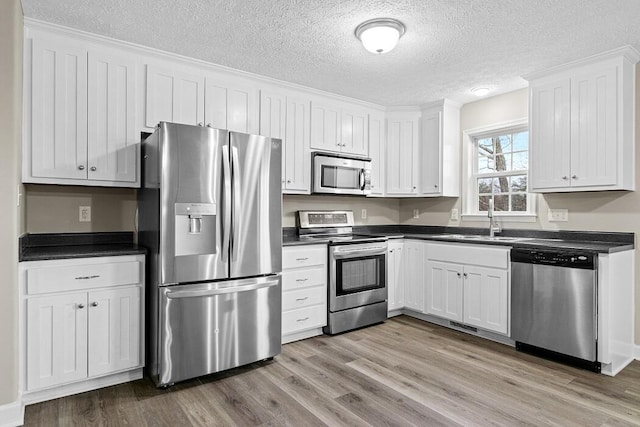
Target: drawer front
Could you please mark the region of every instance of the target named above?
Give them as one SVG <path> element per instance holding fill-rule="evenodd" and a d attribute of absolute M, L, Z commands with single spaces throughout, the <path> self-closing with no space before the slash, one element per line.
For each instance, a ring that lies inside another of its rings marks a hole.
<path fill-rule="evenodd" d="M 126 262 L 120 262 L 97 264 L 72 265 L 30 268 L 26 271 L 27 294 L 36 294 L 84 289 L 89 289 L 107 286 L 138 284 L 141 282 L 141 263 L 137 261 L 130 261 Z"/>
<path fill-rule="evenodd" d="M 282 333 L 283 335 L 320 327 L 326 326 L 327 318 L 327 313 L 326 306 L 325 304 L 299 309 L 283 312 L 282 319 Z"/>
<path fill-rule="evenodd" d="M 509 262 L 510 248 L 498 247 L 487 245 L 465 244 L 452 243 L 450 244 L 433 243 L 429 242 L 426 247 L 428 259 L 438 261 L 458 263 L 468 265 L 476 265 L 484 267 L 506 269 L 509 267 Z"/>
<path fill-rule="evenodd" d="M 326 286 L 317 286 L 315 287 L 307 288 L 285 292 L 283 292 L 282 299 L 282 311 L 288 310 L 326 303 L 327 293 Z"/>
<path fill-rule="evenodd" d="M 326 268 L 322 266 L 306 269 L 299 269 L 286 271 L 283 271 L 283 283 L 282 287 L 283 291 L 292 290 L 325 284 L 327 280 L 326 273 Z"/>
<path fill-rule="evenodd" d="M 328 254 L 326 245 L 313 245 L 311 246 L 303 246 L 287 247 L 283 248 L 283 269 L 287 269 L 317 265 L 325 265 L 327 262 Z"/>

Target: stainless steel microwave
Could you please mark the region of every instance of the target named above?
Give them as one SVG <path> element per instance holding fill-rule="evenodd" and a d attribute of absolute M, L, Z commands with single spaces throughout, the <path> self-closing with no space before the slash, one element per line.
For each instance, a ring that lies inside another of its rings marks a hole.
<path fill-rule="evenodd" d="M 315 152 L 312 159 L 313 170 L 312 183 L 313 193 L 318 193 L 348 195 L 366 195 L 371 193 L 371 159 L 354 157 L 342 156 Z"/>

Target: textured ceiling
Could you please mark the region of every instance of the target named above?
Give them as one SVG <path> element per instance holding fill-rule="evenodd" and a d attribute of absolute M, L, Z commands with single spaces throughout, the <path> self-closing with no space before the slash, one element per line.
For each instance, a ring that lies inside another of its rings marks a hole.
<path fill-rule="evenodd" d="M 261 0 L 22 0 L 25 16 L 168 51 L 226 66 L 388 106 L 416 105 L 446 97 L 464 103 L 476 100 L 468 91 L 475 86 L 487 86 L 494 90 L 487 96 L 511 91 L 527 84 L 518 76 L 628 44 L 640 50 L 640 0 Z M 375 17 L 389 17 L 400 19 L 408 30 L 394 51 L 380 56 L 366 52 L 352 32 L 359 23 Z"/>

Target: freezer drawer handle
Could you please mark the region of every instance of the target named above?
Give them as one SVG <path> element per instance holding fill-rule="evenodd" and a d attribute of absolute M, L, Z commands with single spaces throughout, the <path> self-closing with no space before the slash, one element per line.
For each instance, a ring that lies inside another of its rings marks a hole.
<path fill-rule="evenodd" d="M 309 317 L 304 317 L 306 318 L 297 319 L 297 322 L 303 322 L 309 320 Z"/>
<path fill-rule="evenodd" d="M 99 275 L 92 275 L 90 276 L 81 276 L 75 277 L 75 280 L 87 280 L 91 279 L 98 278 L 101 276 Z"/>
<path fill-rule="evenodd" d="M 217 295 L 250 291 L 271 287 L 280 283 L 276 280 L 274 281 L 269 281 L 240 286 L 229 286 L 217 289 L 193 290 L 167 290 L 165 293 L 166 297 L 170 299 L 213 296 Z"/>

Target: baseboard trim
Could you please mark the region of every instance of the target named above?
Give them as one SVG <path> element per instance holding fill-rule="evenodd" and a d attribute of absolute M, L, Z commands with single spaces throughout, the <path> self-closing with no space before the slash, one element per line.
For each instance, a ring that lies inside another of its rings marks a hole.
<path fill-rule="evenodd" d="M 24 406 L 19 398 L 14 402 L 4 405 L 0 405 L 0 427 L 12 427 L 19 426 L 23 425 L 24 421 Z"/>
<path fill-rule="evenodd" d="M 634 357 L 636 360 L 640 360 L 640 345 L 634 345 Z"/>

